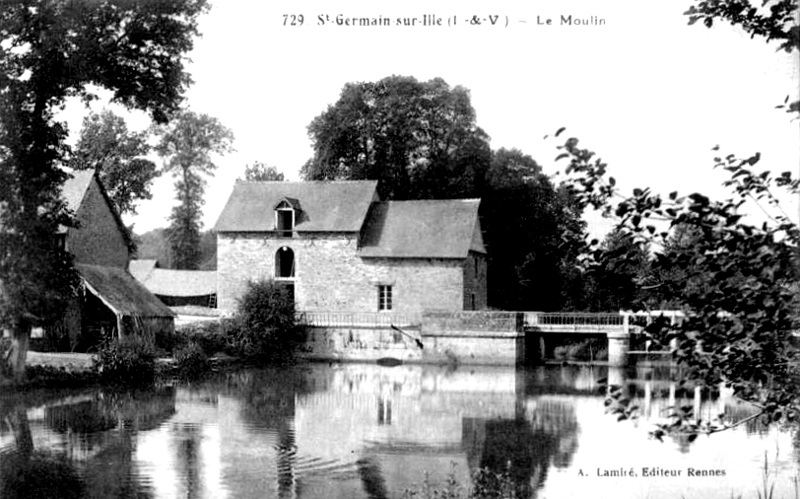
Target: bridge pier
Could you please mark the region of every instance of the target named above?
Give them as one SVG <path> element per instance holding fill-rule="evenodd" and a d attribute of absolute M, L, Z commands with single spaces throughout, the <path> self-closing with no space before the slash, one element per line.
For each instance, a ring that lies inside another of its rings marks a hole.
<path fill-rule="evenodd" d="M 610 366 L 619 367 L 623 367 L 628 366 L 629 362 L 630 338 L 630 335 L 626 327 L 624 331 L 607 332 L 608 346 L 608 362 Z"/>

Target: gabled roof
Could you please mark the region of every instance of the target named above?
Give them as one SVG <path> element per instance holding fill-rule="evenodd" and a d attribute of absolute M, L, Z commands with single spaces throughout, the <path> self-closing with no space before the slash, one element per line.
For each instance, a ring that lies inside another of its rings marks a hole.
<path fill-rule="evenodd" d="M 117 314 L 127 316 L 150 317 L 175 317 L 174 313 L 137 281 L 125 270 L 113 267 L 80 264 L 76 264 L 75 267 L 90 289 L 108 306 Z"/>
<path fill-rule="evenodd" d="M 478 222 L 478 210 L 480 199 L 459 199 L 451 200 L 395 201 L 375 203 L 369 213 L 361 238 L 359 256 L 367 258 L 371 257 L 390 258 L 466 258 L 470 250 L 485 254 Z"/>
<path fill-rule="evenodd" d="M 96 176 L 95 170 L 72 170 L 70 173 L 71 177 L 66 180 L 62 185 L 61 190 L 62 196 L 69 210 L 71 210 L 76 215 L 80 207 L 93 180 L 94 180 L 112 215 L 126 243 L 130 248 L 131 244 L 130 234 L 115 206 L 111 200 L 104 186 Z"/>
<path fill-rule="evenodd" d="M 139 279 L 146 288 L 152 293 L 159 296 L 178 297 L 192 297 L 213 295 L 217 293 L 217 271 L 179 270 L 154 268 L 145 280 Z"/>
<path fill-rule="evenodd" d="M 371 202 L 377 199 L 376 189 L 377 181 L 330 181 L 308 182 L 267 182 L 239 181 L 234 186 L 233 191 L 214 228 L 217 232 L 259 232 L 276 230 L 275 224 L 274 209 L 281 201 L 286 200 L 291 204 L 300 206 L 300 210 L 295 214 L 295 232 L 358 232 L 361 228 Z"/>

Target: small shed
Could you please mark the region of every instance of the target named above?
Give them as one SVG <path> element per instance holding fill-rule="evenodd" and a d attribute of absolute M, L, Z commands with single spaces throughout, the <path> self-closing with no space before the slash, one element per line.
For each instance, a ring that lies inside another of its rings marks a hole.
<path fill-rule="evenodd" d="M 80 305 L 80 331 L 85 343 L 92 338 L 99 340 L 130 335 L 140 335 L 152 337 L 158 333 L 174 333 L 174 320 L 176 314 L 160 301 L 126 271 L 120 268 L 93 265 L 77 264 L 76 268 L 82 278 L 85 290 Z"/>

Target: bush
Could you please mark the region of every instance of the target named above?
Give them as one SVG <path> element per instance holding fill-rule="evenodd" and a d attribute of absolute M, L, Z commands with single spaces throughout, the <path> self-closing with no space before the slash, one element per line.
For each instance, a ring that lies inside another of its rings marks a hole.
<path fill-rule="evenodd" d="M 292 357 L 297 347 L 304 338 L 304 330 L 296 316 L 293 299 L 287 288 L 267 279 L 248 282 L 246 291 L 238 303 L 235 325 L 231 331 L 232 342 L 238 354 L 244 357 L 269 361 L 285 360 Z"/>
<path fill-rule="evenodd" d="M 102 381 L 109 383 L 131 386 L 145 385 L 154 382 L 156 370 L 156 353 L 153 343 L 147 339 L 136 336 L 131 336 L 115 340 L 103 346 L 93 360 L 94 367 L 97 371 Z"/>
<path fill-rule="evenodd" d="M 176 335 L 180 341 L 176 347 L 183 347 L 190 343 L 196 343 L 208 357 L 220 352 L 229 350 L 229 341 L 227 336 L 223 331 L 219 321 L 214 321 L 189 323 L 180 327 L 176 330 Z"/>
<path fill-rule="evenodd" d="M 175 361 L 175 366 L 180 377 L 186 379 L 197 379 L 207 374 L 210 370 L 210 363 L 205 351 L 197 342 L 190 342 L 176 350 L 173 357 Z"/>

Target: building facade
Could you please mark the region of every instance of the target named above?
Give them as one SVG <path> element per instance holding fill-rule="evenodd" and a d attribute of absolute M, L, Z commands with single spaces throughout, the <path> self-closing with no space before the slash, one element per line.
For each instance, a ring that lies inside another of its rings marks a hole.
<path fill-rule="evenodd" d="M 216 226 L 218 269 L 218 307 L 231 314 L 249 279 L 270 278 L 283 283 L 293 292 L 297 309 L 303 311 L 348 312 L 393 312 L 415 314 L 428 310 L 477 310 L 486 308 L 486 257 L 478 217 L 479 200 L 379 201 L 374 180 L 345 182 L 237 182 Z"/>

